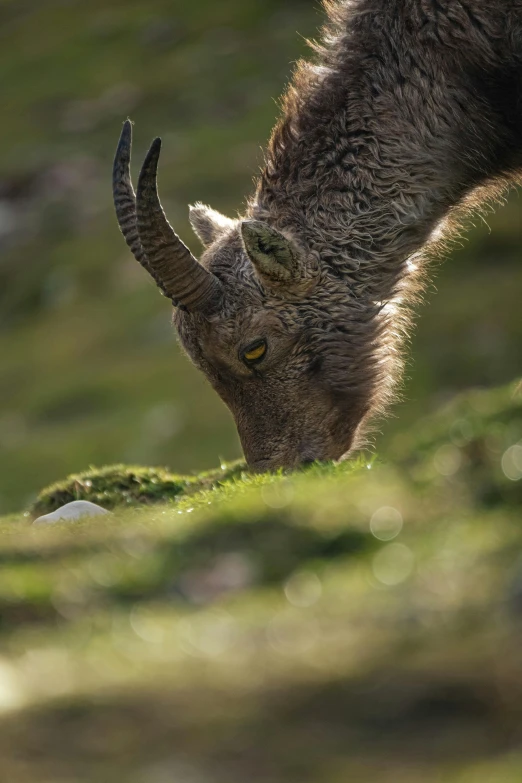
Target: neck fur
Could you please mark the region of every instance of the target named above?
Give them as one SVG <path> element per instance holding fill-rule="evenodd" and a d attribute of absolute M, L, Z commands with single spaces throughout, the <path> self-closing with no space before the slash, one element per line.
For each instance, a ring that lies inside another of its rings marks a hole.
<path fill-rule="evenodd" d="M 327 5 L 330 20 L 315 64 L 300 63 L 284 100 L 282 117 L 272 134 L 264 169 L 248 213 L 285 231 L 319 260 L 326 280 L 309 311 L 327 313 L 325 322 L 316 332 L 336 344 L 324 354 L 338 356 L 339 390 L 365 402 L 360 433 L 372 417 L 385 409 L 402 368 L 401 342 L 409 330 L 411 306 L 422 287 L 425 250 L 441 242 L 462 210 L 479 204 L 483 195 L 490 196 L 522 170 L 522 111 L 517 116 L 506 107 L 522 106 L 522 88 L 518 72 L 522 54 L 509 52 L 509 25 L 515 25 L 516 0 L 347 0 Z"/>
<path fill-rule="evenodd" d="M 330 7 L 331 25 L 325 34 L 325 45 L 318 46 L 319 64 L 300 63 L 284 102 L 284 114 L 273 134 L 251 214 L 289 231 L 349 285 L 354 294 L 379 300 L 392 298 L 398 282 L 409 270 L 408 260 L 435 239 L 440 241 L 458 208 L 470 203 L 473 193 L 509 169 L 501 154 L 509 146 L 504 129 L 487 116 L 487 107 L 466 75 L 479 55 L 472 50 L 475 44 L 484 62 L 494 68 L 495 53 L 487 34 L 496 18 L 487 20 L 480 37 L 475 25 L 466 50 L 443 44 L 462 31 L 446 19 L 436 39 L 425 31 L 427 20 L 413 11 L 420 5 L 433 8 L 436 4 L 409 0 L 359 0 Z"/>

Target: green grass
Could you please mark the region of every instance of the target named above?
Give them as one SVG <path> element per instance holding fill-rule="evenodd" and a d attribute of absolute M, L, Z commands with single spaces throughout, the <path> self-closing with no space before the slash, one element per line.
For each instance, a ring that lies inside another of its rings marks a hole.
<path fill-rule="evenodd" d="M 7 780 L 152 780 L 183 776 L 220 781 L 258 780 L 335 783 L 347 780 L 512 783 L 522 774 L 519 630 L 521 600 L 522 484 L 506 461 L 507 451 L 522 442 L 522 396 L 517 383 L 496 390 L 465 393 L 397 441 L 394 459 L 316 465 L 299 473 L 255 476 L 241 469 L 181 479 L 161 470 L 113 467 L 74 477 L 40 493 L 40 511 L 74 495 L 99 500 L 103 490 L 114 512 L 108 517 L 33 527 L 29 516 L 4 518 L 0 523 L 0 633 L 4 652 L 0 662 L 0 751 Z"/>

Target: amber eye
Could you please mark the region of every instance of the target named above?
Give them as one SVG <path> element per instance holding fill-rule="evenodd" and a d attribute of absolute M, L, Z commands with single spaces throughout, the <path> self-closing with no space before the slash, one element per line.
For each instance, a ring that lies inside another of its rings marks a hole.
<path fill-rule="evenodd" d="M 259 340 L 253 343 L 244 350 L 242 354 L 242 358 L 244 362 L 250 365 L 260 362 L 263 358 L 267 349 L 267 345 L 265 340 Z"/>

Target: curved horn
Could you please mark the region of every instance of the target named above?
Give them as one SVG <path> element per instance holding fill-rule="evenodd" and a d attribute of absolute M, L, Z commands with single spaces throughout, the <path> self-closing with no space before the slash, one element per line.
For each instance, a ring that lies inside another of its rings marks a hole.
<path fill-rule="evenodd" d="M 156 179 L 158 162 L 162 141 L 158 138 L 153 141 L 145 159 L 139 178 L 136 203 L 137 225 L 142 247 L 148 259 L 148 269 L 155 278 L 160 280 L 163 288 L 169 297 L 189 310 L 203 309 L 220 298 L 222 287 L 218 279 L 201 265 L 173 230 L 167 220 L 158 197 Z"/>
<path fill-rule="evenodd" d="M 117 148 L 113 166 L 113 198 L 118 224 L 126 242 L 134 256 L 144 267 L 148 269 L 148 262 L 138 234 L 136 212 L 136 201 L 130 173 L 130 165 L 132 138 L 132 124 L 128 119 L 124 124 Z"/>
<path fill-rule="evenodd" d="M 150 268 L 146 254 L 142 246 L 138 231 L 136 211 L 136 199 L 131 179 L 130 166 L 132 139 L 132 123 L 127 119 L 123 127 L 117 148 L 113 166 L 113 198 L 117 218 L 120 229 L 127 244 L 137 261 L 149 272 L 164 295 L 169 296 L 163 285 Z"/>

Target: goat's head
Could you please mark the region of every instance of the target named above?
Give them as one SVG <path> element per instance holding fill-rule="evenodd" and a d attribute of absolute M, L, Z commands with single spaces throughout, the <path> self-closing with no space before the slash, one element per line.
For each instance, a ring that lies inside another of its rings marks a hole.
<path fill-rule="evenodd" d="M 321 267 L 317 256 L 299 243 L 299 238 L 257 219 L 231 220 L 200 204 L 191 208 L 191 224 L 206 248 L 200 263 L 169 226 L 159 201 L 155 180 L 161 140 L 154 140 L 142 168 L 135 196 L 130 177 L 131 123 L 125 122 L 114 164 L 114 199 L 120 228 L 133 254 L 175 306 L 174 321 L 183 347 L 233 413 L 248 464 L 258 470 L 287 467 L 314 460 L 338 459 L 351 448 L 357 429 L 369 406 L 368 383 L 372 362 L 364 362 L 360 347 L 368 344 L 373 327 L 368 317 L 353 323 L 353 308 L 347 324 L 347 285 Z M 355 355 L 359 366 L 350 377 Z"/>

